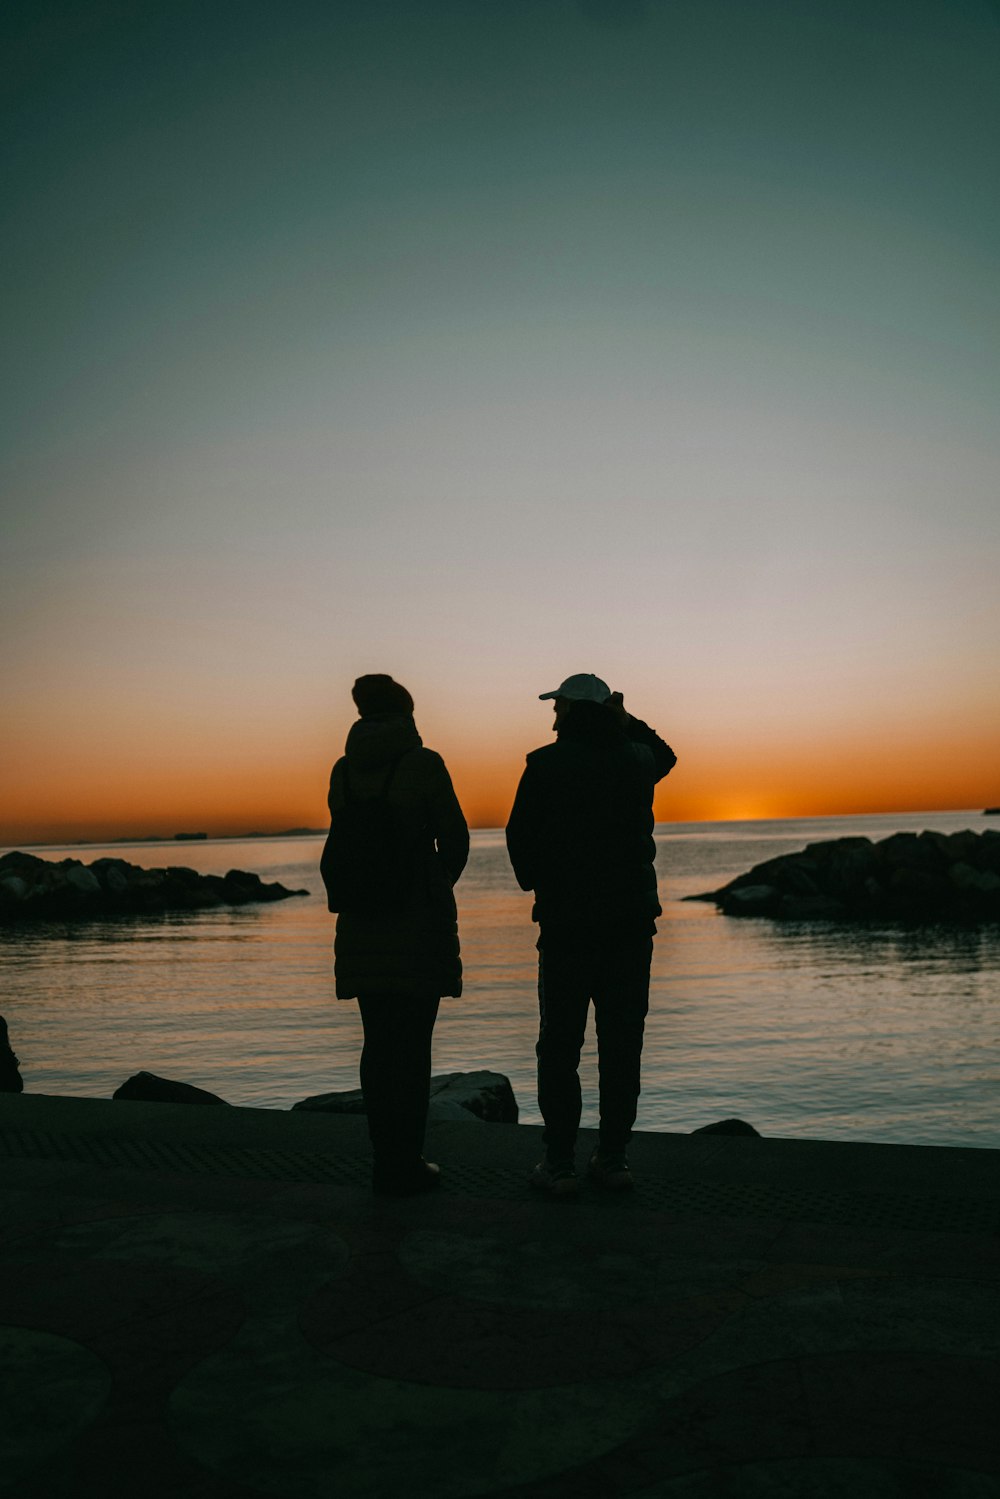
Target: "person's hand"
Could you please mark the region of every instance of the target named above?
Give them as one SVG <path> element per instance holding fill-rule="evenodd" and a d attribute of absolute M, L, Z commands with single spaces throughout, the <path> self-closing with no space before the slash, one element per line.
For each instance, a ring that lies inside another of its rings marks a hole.
<path fill-rule="evenodd" d="M 629 719 L 629 715 L 624 707 L 623 700 L 623 694 L 620 692 L 613 692 L 607 701 L 606 706 L 609 710 L 623 726 L 627 725 Z"/>

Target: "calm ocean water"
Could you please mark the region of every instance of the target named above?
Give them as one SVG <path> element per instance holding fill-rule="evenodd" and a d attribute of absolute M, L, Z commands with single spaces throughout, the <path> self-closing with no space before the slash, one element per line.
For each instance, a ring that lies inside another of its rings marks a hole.
<path fill-rule="evenodd" d="M 765 822 L 661 825 L 656 831 L 663 917 L 656 945 L 638 1128 L 682 1131 L 737 1114 L 766 1134 L 1000 1147 L 1000 932 L 862 930 L 733 920 L 680 897 L 715 887 L 761 860 L 823 838 L 933 828 L 947 832 L 990 825 L 976 812 Z M 356 1086 L 361 1033 L 355 1005 L 332 998 L 332 918 L 326 912 L 317 868 L 321 839 L 299 838 L 37 849 L 45 857 L 117 855 L 146 866 L 186 863 L 205 873 L 240 867 L 312 892 L 310 897 L 267 906 L 137 920 L 0 931 L 4 972 L 1 1004 L 29 1092 L 106 1096 L 140 1067 L 208 1088 L 235 1104 L 283 1108 L 310 1094 Z M 443 1001 L 435 1039 L 435 1071 L 493 1068 L 510 1076 L 526 1123 L 539 1120 L 534 1096 L 535 940 L 528 897 L 518 890 L 508 866 L 502 832 L 478 831 L 458 894 L 467 991 L 461 999 Z M 591 1036 L 582 1065 L 586 1124 L 596 1119 L 596 1061 Z"/>

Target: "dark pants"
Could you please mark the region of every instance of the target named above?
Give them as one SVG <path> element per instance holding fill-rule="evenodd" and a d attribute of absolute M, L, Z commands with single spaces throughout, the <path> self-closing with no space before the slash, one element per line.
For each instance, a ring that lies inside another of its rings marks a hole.
<path fill-rule="evenodd" d="M 640 1087 L 640 1066 L 653 940 L 646 936 L 612 946 L 586 946 L 575 942 L 546 940 L 539 959 L 540 1031 L 536 1048 L 539 1106 L 545 1125 L 544 1138 L 548 1157 L 554 1161 L 572 1156 L 581 1115 L 581 1093 L 578 1069 L 590 1003 L 593 999 L 598 1045 L 601 1149 L 610 1152 L 625 1150 L 635 1121 Z"/>
<path fill-rule="evenodd" d="M 439 1004 L 439 997 L 379 996 L 359 996 L 358 1000 L 364 1031 L 364 1043 L 360 1065 L 360 1079 L 365 1101 L 376 1174 L 405 1173 L 419 1162 L 423 1149 L 430 1084 L 432 1035 Z"/>

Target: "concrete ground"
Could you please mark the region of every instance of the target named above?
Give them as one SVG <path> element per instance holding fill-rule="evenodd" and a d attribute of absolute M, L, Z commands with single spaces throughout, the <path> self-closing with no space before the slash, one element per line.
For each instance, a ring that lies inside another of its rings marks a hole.
<path fill-rule="evenodd" d="M 368 1191 L 363 1119 L 24 1095 L 0 1097 L 0 1493 L 29 1499 L 82 1495 L 246 1499 L 261 1495 L 493 1499 L 712 1499 L 716 1496 L 979 1499 L 1000 1494 L 998 1279 L 1000 1275 L 1000 1151 L 641 1133 L 630 1152 L 640 1189 L 626 1200 L 588 1190 L 576 1205 L 534 1199 L 524 1182 L 541 1149 L 536 1127 L 446 1123 L 431 1127 L 428 1151 L 446 1173 L 442 1192 L 416 1200 L 378 1201 Z"/>

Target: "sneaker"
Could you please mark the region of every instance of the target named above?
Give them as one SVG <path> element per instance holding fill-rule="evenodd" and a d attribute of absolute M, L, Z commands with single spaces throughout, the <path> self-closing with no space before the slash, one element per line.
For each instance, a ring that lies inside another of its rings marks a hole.
<path fill-rule="evenodd" d="M 529 1180 L 531 1187 L 553 1198 L 566 1199 L 576 1199 L 579 1189 L 579 1181 L 572 1161 L 551 1162 L 544 1158 L 534 1169 Z"/>
<path fill-rule="evenodd" d="M 633 1190 L 634 1184 L 625 1153 L 621 1152 L 603 1152 L 599 1150 L 592 1155 L 588 1168 L 588 1175 L 595 1184 L 610 1191 L 622 1192 Z"/>
<path fill-rule="evenodd" d="M 396 1196 L 411 1196 L 434 1190 L 440 1186 L 441 1178 L 440 1167 L 421 1158 L 415 1165 L 405 1170 L 383 1171 L 376 1169 L 373 1173 L 372 1184 L 373 1190 L 377 1195 Z"/>

